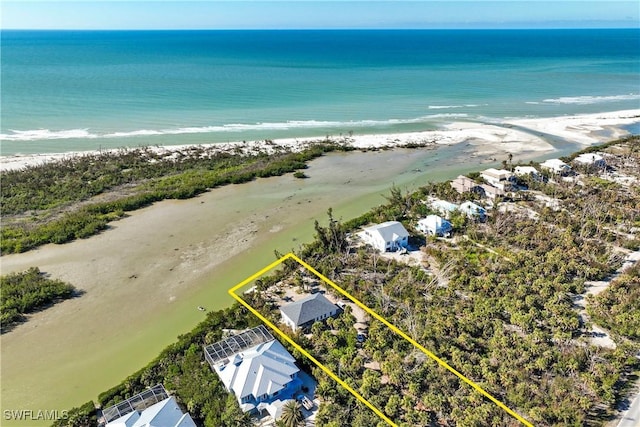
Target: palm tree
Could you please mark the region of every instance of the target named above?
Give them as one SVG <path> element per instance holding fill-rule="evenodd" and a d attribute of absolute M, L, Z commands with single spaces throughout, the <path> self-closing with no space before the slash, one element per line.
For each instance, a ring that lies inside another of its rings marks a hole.
<path fill-rule="evenodd" d="M 304 417 L 302 413 L 302 407 L 300 403 L 293 400 L 291 400 L 284 404 L 282 410 L 282 414 L 280 419 L 281 423 L 284 427 L 299 427 L 305 425 Z"/>

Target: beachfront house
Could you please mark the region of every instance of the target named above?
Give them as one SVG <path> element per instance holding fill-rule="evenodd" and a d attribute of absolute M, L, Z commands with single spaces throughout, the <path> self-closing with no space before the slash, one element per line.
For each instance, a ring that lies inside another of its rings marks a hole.
<path fill-rule="evenodd" d="M 443 236 L 448 237 L 451 235 L 453 228 L 450 222 L 443 218 L 437 215 L 428 215 L 427 217 L 419 220 L 416 227 L 417 230 L 425 234 L 443 237 Z"/>
<path fill-rule="evenodd" d="M 597 153 L 586 153 L 578 156 L 574 159 L 574 163 L 587 167 L 597 168 L 600 169 L 605 167 L 606 163 L 604 158 L 601 154 Z"/>
<path fill-rule="evenodd" d="M 514 170 L 514 174 L 518 176 L 534 176 L 538 175 L 538 171 L 535 167 L 531 166 L 516 166 Z"/>
<path fill-rule="evenodd" d="M 103 410 L 100 422 L 106 427 L 197 427 L 189 413 L 183 412 L 176 400 L 173 396 L 169 396 L 163 386 L 159 384 Z"/>
<path fill-rule="evenodd" d="M 549 171 L 555 174 L 561 175 L 565 175 L 570 174 L 572 170 L 570 166 L 561 160 L 559 159 L 549 159 L 540 164 L 540 167 Z"/>
<path fill-rule="evenodd" d="M 474 180 L 463 175 L 460 175 L 451 181 L 450 185 L 459 193 L 463 193 L 467 192 L 478 193 L 482 191 L 479 186 Z"/>
<path fill-rule="evenodd" d="M 370 245 L 374 248 L 381 252 L 394 251 L 408 246 L 408 238 L 409 234 L 401 223 L 397 221 L 388 221 L 383 223 L 364 228 L 364 230 L 358 234 L 366 244 Z"/>
<path fill-rule="evenodd" d="M 317 293 L 306 297 L 298 301 L 285 305 L 280 308 L 281 317 L 281 321 L 295 331 L 300 329 L 307 330 L 316 322 L 325 320 L 338 314 L 340 310 L 338 306 L 329 301 L 322 293 Z"/>
<path fill-rule="evenodd" d="M 295 364 L 295 360 L 279 341 L 275 340 L 269 331 L 262 325 L 238 334 L 230 336 L 223 340 L 204 347 L 205 357 L 212 369 L 219 377 L 227 390 L 234 394 L 243 412 L 268 412 L 272 417 L 276 418 L 281 409 L 283 402 L 293 397 L 301 388 L 302 382 L 298 375 L 301 371 Z"/>
<path fill-rule="evenodd" d="M 525 177 L 526 176 L 530 177 L 535 180 L 539 180 L 540 179 L 540 175 L 538 171 L 535 167 L 531 166 L 516 166 L 514 170 L 514 174 L 517 176 Z"/>
<path fill-rule="evenodd" d="M 513 174 L 509 171 L 502 169 L 489 168 L 481 172 L 480 176 L 490 185 L 503 190 L 510 184 Z"/>
<path fill-rule="evenodd" d="M 456 204 L 446 201 L 438 199 L 433 199 L 430 203 L 431 208 L 433 209 L 445 218 L 449 218 L 451 214 L 457 210 L 459 206 Z"/>
<path fill-rule="evenodd" d="M 486 184 L 481 184 L 480 187 L 483 196 L 484 196 L 491 199 L 495 199 L 498 197 L 502 197 L 505 195 L 505 191 L 503 189 Z"/>
<path fill-rule="evenodd" d="M 482 207 L 472 202 L 468 201 L 461 204 L 459 208 L 460 212 L 464 213 L 468 218 L 476 220 L 481 221 L 481 222 L 486 220 L 486 210 Z"/>

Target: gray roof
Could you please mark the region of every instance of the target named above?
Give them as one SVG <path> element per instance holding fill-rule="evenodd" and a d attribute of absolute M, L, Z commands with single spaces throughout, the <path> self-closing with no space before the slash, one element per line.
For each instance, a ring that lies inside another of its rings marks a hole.
<path fill-rule="evenodd" d="M 329 314 L 335 312 L 338 308 L 335 304 L 331 303 L 322 293 L 317 293 L 281 307 L 280 310 L 298 326 L 302 325 L 325 314 Z"/>

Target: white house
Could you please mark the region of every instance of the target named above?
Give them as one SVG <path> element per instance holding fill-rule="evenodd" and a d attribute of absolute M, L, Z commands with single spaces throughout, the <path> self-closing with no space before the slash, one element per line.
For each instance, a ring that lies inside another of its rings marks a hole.
<path fill-rule="evenodd" d="M 188 413 L 183 413 L 173 396 L 171 396 L 146 408 L 142 411 L 134 410 L 118 418 L 107 423 L 105 427 L 196 427 L 196 424 Z"/>
<path fill-rule="evenodd" d="M 280 309 L 282 322 L 295 331 L 307 328 L 317 321 L 322 321 L 338 314 L 341 308 L 330 302 L 322 293 L 317 293 L 283 306 Z"/>
<path fill-rule="evenodd" d="M 365 242 L 381 252 L 394 251 L 407 246 L 409 234 L 401 223 L 397 221 L 387 221 L 387 222 L 364 228 L 364 230 L 358 234 Z"/>
<path fill-rule="evenodd" d="M 514 170 L 515 175 L 520 176 L 536 176 L 539 174 L 537 169 L 535 167 L 531 166 L 516 166 Z"/>
<path fill-rule="evenodd" d="M 205 357 L 228 391 L 234 394 L 241 408 L 245 412 L 256 410 L 266 410 L 271 413 L 276 413 L 279 402 L 291 398 L 300 388 L 303 382 L 297 377 L 300 371 L 296 365 L 293 357 L 262 325 L 205 347 Z M 270 409 L 271 404 L 276 405 Z"/>
<path fill-rule="evenodd" d="M 565 174 L 571 172 L 571 167 L 567 164 L 559 159 L 549 159 L 540 164 L 541 168 L 549 170 L 556 174 Z"/>
<path fill-rule="evenodd" d="M 460 212 L 464 213 L 468 218 L 475 219 L 483 222 L 486 218 L 486 210 L 482 207 L 472 202 L 468 201 L 461 204 L 459 208 Z"/>
<path fill-rule="evenodd" d="M 481 177 L 489 184 L 502 190 L 504 190 L 509 181 L 514 175 L 509 171 L 502 169 L 489 168 L 485 170 L 480 173 Z"/>
<path fill-rule="evenodd" d="M 426 234 L 440 236 L 449 236 L 453 229 L 453 228 L 450 222 L 437 215 L 429 215 L 425 218 L 421 219 L 418 221 L 416 229 L 421 232 Z"/>
<path fill-rule="evenodd" d="M 446 201 L 438 199 L 430 201 L 430 206 L 444 217 L 447 218 L 451 215 L 450 214 L 457 210 L 459 206 L 456 204 Z"/>
<path fill-rule="evenodd" d="M 597 153 L 587 153 L 577 156 L 574 160 L 574 162 L 585 166 L 590 166 L 598 168 L 602 168 L 606 166 L 606 163 L 604 158 L 601 154 Z"/>

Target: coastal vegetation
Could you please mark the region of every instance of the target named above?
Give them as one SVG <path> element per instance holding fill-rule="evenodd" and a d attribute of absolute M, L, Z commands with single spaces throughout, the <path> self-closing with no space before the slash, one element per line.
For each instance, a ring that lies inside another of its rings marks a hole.
<path fill-rule="evenodd" d="M 328 152 L 340 150 L 348 151 L 352 147 L 328 139 L 307 145 L 300 152 L 266 142 L 265 148 L 245 151 L 240 147 L 231 152 L 210 147 L 196 146 L 169 152 L 145 148 L 76 156 L 19 170 L 2 172 L 3 184 L 0 188 L 0 208 L 3 214 L 0 249 L 3 254 L 24 252 L 47 243 L 61 244 L 76 239 L 89 237 L 107 228 L 109 222 L 123 217 L 126 213 L 165 199 L 183 199 L 193 197 L 215 187 L 246 182 L 261 177 L 277 176 L 306 168 L 307 162 Z"/>
<path fill-rule="evenodd" d="M 636 342 L 640 342 L 640 261 L 625 270 L 622 275 L 613 280 L 607 289 L 595 297 L 588 298 L 588 312 L 594 322 L 605 327 L 613 332 Z"/>
<path fill-rule="evenodd" d="M 67 283 L 49 278 L 37 268 L 33 267 L 24 272 L 8 274 L 0 277 L 0 287 L 2 291 L 0 295 L 0 322 L 2 326 L 2 333 L 6 332 L 18 323 L 26 320 L 26 314 L 40 310 L 54 303 L 73 297 L 77 292 L 73 286 Z"/>
<path fill-rule="evenodd" d="M 453 219 L 456 239 L 413 238 L 421 247 L 422 265 L 409 265 L 356 244 L 352 233 L 366 223 L 397 219 L 411 230 L 417 219 L 431 212 L 423 201 L 428 196 L 457 198 L 448 184 L 430 184 L 409 195 L 394 187 L 386 204 L 346 223 L 337 222 L 329 209 L 327 225 L 316 224 L 316 237 L 299 251 L 299 256 L 504 403 L 538 426 L 580 425 L 599 426 L 610 420 L 640 364 L 635 356 L 640 348 L 637 297 L 638 263 L 626 270 L 599 297 L 589 299 L 588 309 L 593 321 L 612 330 L 616 349 L 594 345 L 572 301 L 585 292 L 585 282 L 607 278 L 621 266 L 625 246 L 633 246 L 638 226 L 634 208 L 640 201 L 637 186 L 623 186 L 600 177 L 584 175 L 580 181 L 562 180 L 552 183 L 531 183 L 535 193 L 545 198 L 495 203 L 487 223 L 477 223 L 462 217 Z M 313 325 L 311 337 L 292 333 L 292 337 L 400 425 L 519 425 L 516 420 L 443 369 L 375 319 L 369 322 L 366 341 L 358 341 L 354 316 L 348 308 L 339 317 Z M 161 353 L 157 359 L 119 385 L 99 396 L 99 405 L 108 406 L 160 382 L 175 395 L 196 420 L 206 426 L 246 425 L 247 419 L 203 359 L 202 346 L 220 340 L 223 328 L 240 329 L 257 325 L 258 320 L 236 303 L 232 308 L 208 314 L 206 320 Z M 381 426 L 386 424 L 300 354 L 290 349 L 300 365 L 318 380 L 316 394 L 323 400 L 315 424 L 321 426 Z M 266 290 L 280 282 L 304 291 L 303 273 L 295 263 L 286 263 L 281 270 L 256 282 L 257 293 L 244 294 L 249 303 L 274 320 L 278 319 L 277 308 Z M 87 404 L 56 425 L 95 425 L 91 405 Z M 640 157 L 635 151 L 626 163 L 636 179 Z M 624 141 L 607 149 L 625 149 Z M 552 197 L 562 207 L 544 202 Z"/>

